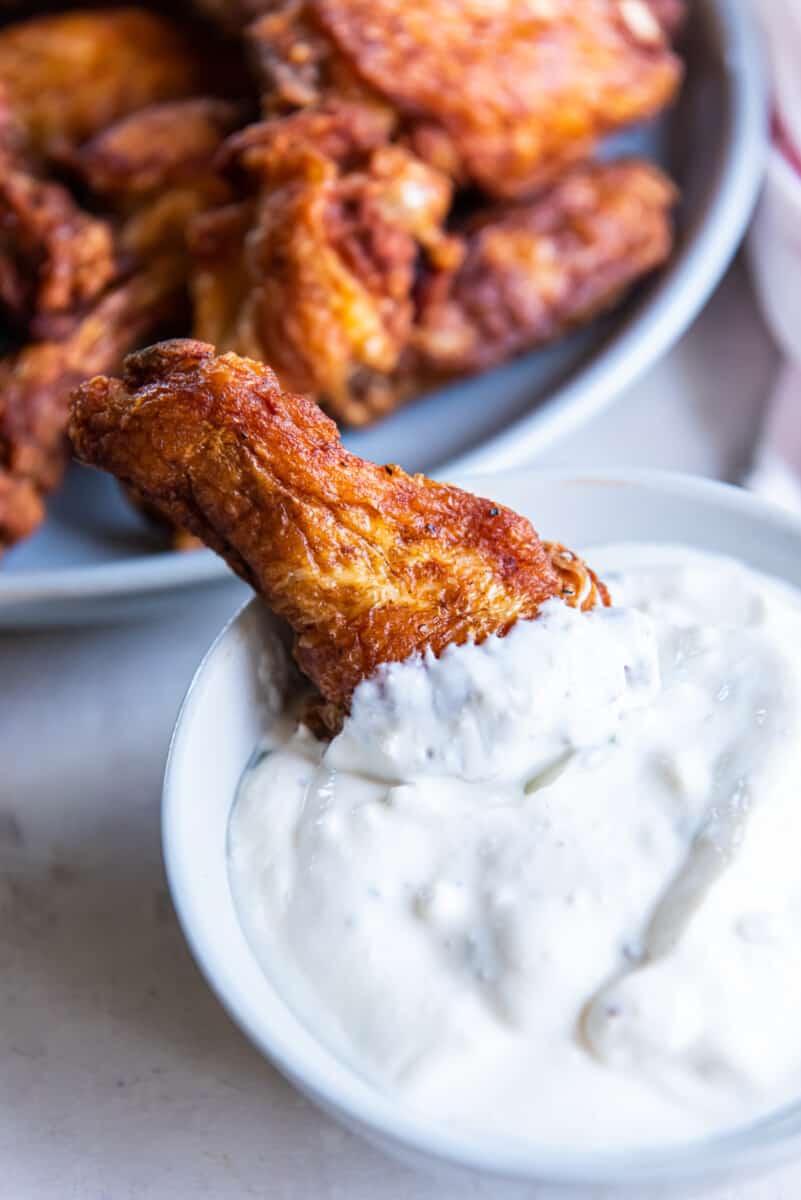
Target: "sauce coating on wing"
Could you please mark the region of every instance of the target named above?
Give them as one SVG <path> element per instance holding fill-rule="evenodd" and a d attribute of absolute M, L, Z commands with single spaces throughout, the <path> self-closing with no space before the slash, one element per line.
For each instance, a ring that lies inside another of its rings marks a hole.
<path fill-rule="evenodd" d="M 382 662 L 399 661 L 429 646 L 437 654 L 447 645 L 504 633 L 520 618 L 535 617 L 544 600 L 564 593 L 569 603 L 588 603 L 587 573 L 577 581 L 575 560 L 558 557 L 557 566 L 527 519 L 495 503 L 393 466 L 377 466 L 345 451 L 335 424 L 308 398 L 282 393 L 270 368 L 232 354 L 216 356 L 211 345 L 181 339 L 129 356 L 122 381 L 96 377 L 76 390 L 70 432 L 80 458 L 111 471 L 169 519 L 197 534 L 263 595 L 272 609 L 293 626 L 297 662 L 329 702 L 346 705 L 355 686 Z"/>

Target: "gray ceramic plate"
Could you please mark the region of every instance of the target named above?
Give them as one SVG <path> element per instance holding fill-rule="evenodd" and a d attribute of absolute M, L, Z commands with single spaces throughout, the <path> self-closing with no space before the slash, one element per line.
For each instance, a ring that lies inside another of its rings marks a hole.
<path fill-rule="evenodd" d="M 553 349 L 525 356 L 502 368 L 423 397 L 372 428 L 345 436 L 346 444 L 356 452 L 379 461 L 398 461 L 409 469 L 448 474 L 454 469 L 493 470 L 525 462 L 602 408 L 660 356 L 690 323 L 726 268 L 744 232 L 760 181 L 765 143 L 766 108 L 758 38 L 746 0 L 689 0 L 692 14 L 684 46 L 688 74 L 679 106 L 657 124 L 609 144 L 606 152 L 637 151 L 665 165 L 681 188 L 677 247 L 670 264 L 615 313 Z M 172 554 L 123 502 L 112 481 L 74 467 L 63 490 L 52 501 L 47 523 L 34 538 L 10 552 L 0 564 L 0 628 L 89 622 L 132 615 L 170 600 L 187 603 L 190 586 L 226 582 L 227 568 L 208 552 Z"/>

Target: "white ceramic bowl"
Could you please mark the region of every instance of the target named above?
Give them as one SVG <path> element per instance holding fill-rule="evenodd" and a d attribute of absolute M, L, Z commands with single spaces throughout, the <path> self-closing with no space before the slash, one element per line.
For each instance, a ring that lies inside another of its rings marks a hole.
<path fill-rule="evenodd" d="M 531 1181 L 614 1186 L 614 1196 L 644 1183 L 761 1167 L 801 1150 L 801 1103 L 736 1133 L 669 1150 L 611 1155 L 555 1152 L 547 1146 L 459 1132 L 414 1115 L 369 1085 L 320 1044 L 288 1007 L 271 980 L 262 972 L 241 930 L 230 891 L 226 855 L 228 821 L 236 786 L 262 731 L 261 687 L 257 673 L 260 648 L 275 635 L 275 626 L 261 602 L 252 600 L 222 632 L 197 672 L 178 719 L 166 773 L 163 808 L 163 847 L 173 900 L 191 948 L 208 981 L 234 1019 L 257 1046 L 302 1091 L 341 1122 L 405 1161 L 443 1165 Z M 630 472 L 604 478 L 563 473 L 517 472 L 457 481 L 530 516 L 543 535 L 583 549 L 612 541 L 681 543 L 741 558 L 746 563 L 801 588 L 801 522 L 742 491 L 719 484 L 677 476 Z"/>

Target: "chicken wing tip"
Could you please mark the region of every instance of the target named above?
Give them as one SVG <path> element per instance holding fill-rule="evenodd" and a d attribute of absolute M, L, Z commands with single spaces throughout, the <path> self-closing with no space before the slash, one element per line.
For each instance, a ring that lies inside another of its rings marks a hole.
<path fill-rule="evenodd" d="M 127 355 L 123 364 L 122 377 L 127 387 L 137 388 L 157 380 L 163 380 L 179 373 L 186 373 L 205 360 L 215 357 L 216 352 L 214 347 L 208 343 L 194 338 L 176 338 L 159 342 Z"/>

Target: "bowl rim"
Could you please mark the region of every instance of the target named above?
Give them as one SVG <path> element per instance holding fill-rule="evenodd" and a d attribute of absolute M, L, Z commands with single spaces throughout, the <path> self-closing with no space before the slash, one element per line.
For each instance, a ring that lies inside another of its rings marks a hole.
<path fill-rule="evenodd" d="M 766 76 L 756 16 L 742 0 L 704 0 L 704 19 L 714 21 L 725 66 L 723 85 L 726 107 L 714 181 L 688 235 L 660 281 L 592 363 L 557 390 L 539 408 L 519 418 L 485 444 L 446 460 L 432 473 L 438 477 L 457 471 L 493 471 L 517 466 L 556 443 L 601 410 L 670 349 L 697 314 L 726 269 L 745 230 L 759 191 L 768 143 L 768 110 Z M 188 556 L 169 551 L 128 557 L 115 562 L 4 573 L 0 578 L 0 612 L 15 612 L 24 604 L 56 611 L 57 601 L 141 596 L 225 581 L 229 569 L 214 555 L 201 549 Z"/>
<path fill-rule="evenodd" d="M 185 938 L 206 981 L 237 1026 L 286 1077 L 335 1117 L 405 1154 L 416 1153 L 443 1164 L 493 1175 L 498 1178 L 564 1185 L 625 1185 L 705 1177 L 733 1171 L 766 1168 L 785 1160 L 801 1142 L 800 1101 L 792 1103 L 756 1121 L 711 1137 L 654 1149 L 580 1152 L 500 1137 L 457 1132 L 401 1107 L 394 1099 L 367 1084 L 312 1033 L 275 990 L 299 1034 L 276 1038 L 266 1021 L 257 1020 L 245 1008 L 221 970 L 223 951 L 207 942 L 194 917 L 201 886 L 193 892 L 181 843 L 181 823 L 176 814 L 180 784 L 177 765 L 181 743 L 187 735 L 193 702 L 209 664 L 247 613 L 263 603 L 253 596 L 227 622 L 202 659 L 188 687 L 175 724 L 166 764 L 162 801 L 162 851 L 170 893 Z M 801 518 L 734 485 L 672 472 L 634 469 L 597 473 L 556 468 L 537 472 L 538 482 L 627 487 L 698 501 L 699 507 L 745 513 L 801 542 Z M 309 1036 L 316 1049 L 312 1066 L 303 1050 L 290 1043 Z M 460 477 L 460 485 L 481 487 L 484 474 Z M 532 479 L 529 471 L 499 471 L 503 477 Z M 328 1077 L 327 1065 L 347 1082 L 343 1087 Z"/>

